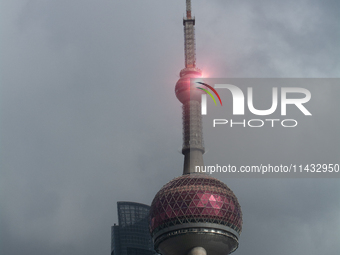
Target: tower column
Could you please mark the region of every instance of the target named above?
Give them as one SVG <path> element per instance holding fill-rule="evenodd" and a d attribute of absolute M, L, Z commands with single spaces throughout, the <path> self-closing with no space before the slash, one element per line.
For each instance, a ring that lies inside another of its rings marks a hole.
<path fill-rule="evenodd" d="M 188 174 L 196 172 L 196 166 L 204 166 L 203 160 L 204 146 L 202 130 L 201 109 L 201 105 L 199 101 L 191 100 L 184 103 L 182 107 L 183 111 L 183 117 L 182 115 L 183 123 L 183 145 L 182 152 L 184 156 L 184 161 L 183 174 Z"/>
<path fill-rule="evenodd" d="M 189 255 L 207 255 L 207 254 L 206 250 L 202 247 L 196 247 L 192 249 L 191 249 L 188 254 Z"/>

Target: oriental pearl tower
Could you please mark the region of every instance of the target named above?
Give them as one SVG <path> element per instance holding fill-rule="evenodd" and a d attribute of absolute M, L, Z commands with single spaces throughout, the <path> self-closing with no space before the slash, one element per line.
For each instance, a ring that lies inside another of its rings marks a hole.
<path fill-rule="evenodd" d="M 201 91 L 189 82 L 196 78 L 201 78 L 203 72 L 196 67 L 195 44 L 195 36 L 194 31 L 195 19 L 191 14 L 191 0 L 186 0 L 186 16 L 183 20 L 185 45 L 185 68 L 180 71 L 180 78 L 177 83 L 175 89 L 176 96 L 183 106 L 183 143 L 182 152 L 184 159 L 183 175 L 172 180 L 162 187 L 153 200 L 151 206 L 149 217 L 149 227 L 156 251 L 163 255 L 224 255 L 234 252 L 238 247 L 238 241 L 242 228 L 242 212 L 236 196 L 223 182 L 204 173 L 195 172 L 195 166 L 203 166 L 203 155 L 205 151 L 203 142 L 201 112 Z"/>

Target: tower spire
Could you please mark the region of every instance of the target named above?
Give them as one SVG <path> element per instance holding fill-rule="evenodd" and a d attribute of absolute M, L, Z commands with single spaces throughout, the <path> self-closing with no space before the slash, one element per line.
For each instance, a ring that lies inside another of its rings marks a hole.
<path fill-rule="evenodd" d="M 186 0 L 186 5 L 187 19 L 191 19 L 191 0 Z"/>
<path fill-rule="evenodd" d="M 196 51 L 195 44 L 195 28 L 194 30 L 195 23 L 195 19 L 191 14 L 191 0 L 186 0 L 186 16 L 183 20 L 184 31 L 185 49 L 185 68 L 194 69 L 196 68 L 196 54 L 195 49 Z"/>

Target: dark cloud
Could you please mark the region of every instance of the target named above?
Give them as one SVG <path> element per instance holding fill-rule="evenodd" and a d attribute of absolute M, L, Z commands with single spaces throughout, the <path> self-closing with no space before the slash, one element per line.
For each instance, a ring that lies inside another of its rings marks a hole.
<path fill-rule="evenodd" d="M 174 94 L 174 87 L 184 63 L 182 18 L 185 11 L 185 1 L 105 1 L 76 0 L 72 1 L 15 0 L 2 3 L 1 72 L 1 208 L 1 254 L 110 254 L 110 226 L 117 222 L 116 201 L 130 200 L 149 204 L 160 187 L 173 178 L 181 174 L 183 157 L 177 151 L 181 144 L 181 107 Z M 198 66 L 211 77 L 338 77 L 338 39 L 339 34 L 338 1 L 199 1 L 192 1 L 196 19 L 197 51 Z M 216 175 L 231 187 L 240 200 L 244 215 L 244 229 L 238 253 L 285 254 L 338 254 L 339 210 L 339 181 L 330 179 L 228 179 L 223 175 Z M 339 147 L 332 147 L 333 153 L 322 150 L 319 157 L 329 159 L 339 154 Z M 325 130 L 337 139 L 337 130 L 324 126 Z M 303 133 L 307 137 L 316 133 L 313 128 Z M 275 138 L 287 147 L 284 138 Z M 234 143 L 233 147 L 242 152 L 242 147 Z M 213 158 L 207 153 L 207 162 Z M 337 103 L 328 107 L 339 107 Z"/>

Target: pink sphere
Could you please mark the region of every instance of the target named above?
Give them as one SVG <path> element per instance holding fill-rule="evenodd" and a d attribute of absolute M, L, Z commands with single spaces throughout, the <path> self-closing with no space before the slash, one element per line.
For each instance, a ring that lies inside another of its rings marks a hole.
<path fill-rule="evenodd" d="M 178 80 L 176 84 L 175 89 L 176 96 L 181 103 L 183 104 L 188 101 L 191 100 L 200 101 L 201 99 L 201 95 L 205 92 L 201 90 L 197 88 L 201 85 L 197 84 L 196 84 L 195 80 L 193 80 L 191 84 L 190 79 L 196 79 L 202 82 L 201 75 L 201 74 L 196 72 L 192 72 L 184 75 Z"/>
<path fill-rule="evenodd" d="M 222 182 L 210 176 L 203 174 L 187 174 L 176 178 L 168 183 L 158 192 L 153 200 L 150 211 L 150 231 L 152 235 L 168 227 L 189 223 L 212 223 L 222 225 L 228 227 L 233 230 L 232 232 L 240 234 L 242 229 L 242 214 L 240 206 L 236 197 L 232 191 Z"/>

